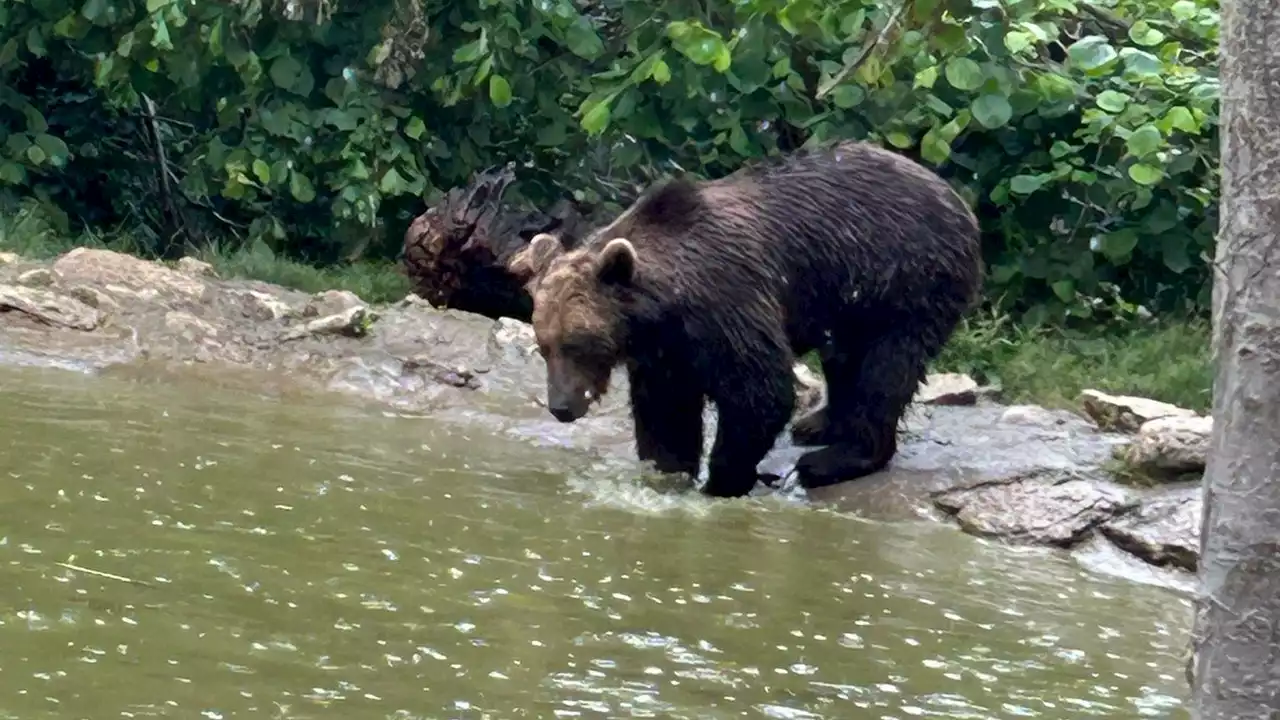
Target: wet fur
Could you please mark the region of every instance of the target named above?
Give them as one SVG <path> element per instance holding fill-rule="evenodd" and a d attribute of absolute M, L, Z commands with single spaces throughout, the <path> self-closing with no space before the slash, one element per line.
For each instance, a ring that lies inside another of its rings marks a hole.
<path fill-rule="evenodd" d="M 705 397 L 717 405 L 719 421 L 704 492 L 717 496 L 745 496 L 757 482 L 756 468 L 792 415 L 795 400 L 791 366 L 797 356 L 818 349 L 827 383 L 827 406 L 797 421 L 792 435 L 799 444 L 828 446 L 803 455 L 797 467 L 802 485 L 814 488 L 865 475 L 885 467 L 896 453 L 896 429 L 926 370 L 977 297 L 982 281 L 979 230 L 972 211 L 942 178 L 910 160 L 872 145 L 847 142 L 746 168 L 713 182 L 674 180 L 651 190 L 612 223 L 589 236 L 578 250 L 564 251 L 552 235 L 534 239 L 523 258 L 534 298 L 534 327 L 549 364 L 549 384 L 602 387 L 599 374 L 619 363 L 627 364 L 638 455 L 664 471 L 697 474 L 702 448 L 702 408 Z M 607 245 L 612 259 L 601 263 Z"/>

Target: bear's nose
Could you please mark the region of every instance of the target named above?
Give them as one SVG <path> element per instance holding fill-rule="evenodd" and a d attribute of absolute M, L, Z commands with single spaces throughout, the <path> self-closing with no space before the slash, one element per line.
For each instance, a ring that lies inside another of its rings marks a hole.
<path fill-rule="evenodd" d="M 575 414 L 568 405 L 555 405 L 548 408 L 553 417 L 561 422 L 566 423 L 572 422 L 577 419 Z"/>

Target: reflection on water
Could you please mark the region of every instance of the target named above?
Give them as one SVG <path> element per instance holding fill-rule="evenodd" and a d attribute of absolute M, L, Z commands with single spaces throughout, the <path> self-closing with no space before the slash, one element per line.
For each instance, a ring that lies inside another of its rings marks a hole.
<path fill-rule="evenodd" d="M 204 717 L 209 718 L 1002 718 L 1179 717 L 1185 691 L 1180 664 L 1190 617 L 1184 600 L 1159 589 L 1096 578 L 1045 552 L 1000 548 L 933 524 L 876 524 L 774 499 L 716 503 L 694 495 L 660 495 L 636 483 L 626 462 L 604 467 L 586 456 L 420 420 L 374 416 L 322 403 L 294 405 L 200 384 L 142 386 L 57 371 L 0 370 L 0 509 L 0 563 L 0 718 Z"/>

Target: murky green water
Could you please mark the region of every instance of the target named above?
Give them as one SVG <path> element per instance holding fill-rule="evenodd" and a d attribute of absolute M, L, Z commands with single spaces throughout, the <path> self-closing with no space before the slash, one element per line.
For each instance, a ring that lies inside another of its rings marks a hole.
<path fill-rule="evenodd" d="M 1187 605 L 1166 591 L 1086 575 L 1067 560 L 985 544 L 933 523 L 881 525 L 773 500 L 713 503 L 698 497 L 659 495 L 628 480 L 625 462 L 605 467 L 587 457 L 405 418 L 381 417 L 332 405 L 294 406 L 200 383 L 140 385 L 53 371 L 1 370 L 0 395 L 0 717 L 11 718 L 677 718 L 974 718 L 1181 717 Z M 133 580 L 96 575 L 59 562 Z"/>

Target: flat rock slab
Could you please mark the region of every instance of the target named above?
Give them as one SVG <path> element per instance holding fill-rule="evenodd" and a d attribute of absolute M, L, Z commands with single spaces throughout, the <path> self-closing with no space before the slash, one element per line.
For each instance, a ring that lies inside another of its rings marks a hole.
<path fill-rule="evenodd" d="M 1151 564 L 1159 566 L 1171 566 L 1192 572 L 1197 570 L 1200 545 L 1200 535 L 1203 506 L 1201 489 L 1197 483 L 1147 497 L 1135 511 L 1108 521 L 1100 527 L 1101 533 L 1117 546 Z"/>
<path fill-rule="evenodd" d="M 1167 403 L 1142 397 L 1110 395 L 1097 390 L 1084 390 L 1081 396 L 1082 409 L 1101 429 L 1129 433 L 1137 432 L 1143 423 L 1153 419 L 1169 417 L 1196 417 L 1196 412 Z"/>
<path fill-rule="evenodd" d="M 976 535 L 1001 538 L 1012 541 L 1069 547 L 1088 535 L 1097 527 L 1137 505 L 1137 499 L 1123 488 L 1098 481 L 1053 473 L 1042 472 L 943 491 L 932 496 L 935 506 L 954 517 L 963 529 Z"/>

